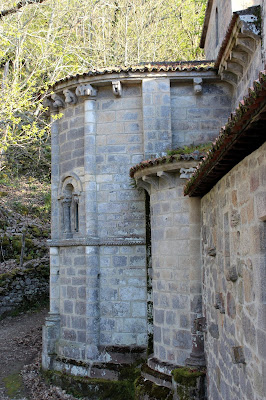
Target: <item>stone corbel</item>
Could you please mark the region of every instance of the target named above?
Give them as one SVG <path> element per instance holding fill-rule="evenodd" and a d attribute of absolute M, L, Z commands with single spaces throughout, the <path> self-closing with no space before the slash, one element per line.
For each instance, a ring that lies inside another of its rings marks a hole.
<path fill-rule="evenodd" d="M 150 184 L 145 182 L 141 179 L 137 179 L 136 182 L 137 187 L 140 188 L 141 188 L 147 191 L 150 196 L 151 188 Z"/>
<path fill-rule="evenodd" d="M 51 97 L 53 101 L 53 107 L 55 108 L 64 107 L 65 105 L 65 103 L 62 97 L 54 93 L 54 94 L 51 95 Z"/>
<path fill-rule="evenodd" d="M 183 179 L 189 179 L 195 171 L 197 169 L 193 168 L 181 168 L 180 171 L 180 178 Z"/>
<path fill-rule="evenodd" d="M 92 97 L 96 97 L 97 93 L 97 89 L 93 88 L 90 84 L 82 84 L 77 87 L 75 93 L 78 96 L 83 96 L 83 97 L 87 96 Z"/>
<path fill-rule="evenodd" d="M 174 175 L 168 172 L 160 171 L 158 173 L 157 171 L 157 176 L 162 179 L 168 184 L 170 188 L 175 186 L 175 177 L 173 176 Z"/>
<path fill-rule="evenodd" d="M 117 97 L 121 97 L 122 93 L 122 86 L 120 81 L 112 81 L 112 88 L 113 94 Z"/>
<path fill-rule="evenodd" d="M 160 188 L 159 187 L 159 178 L 154 176 L 143 176 L 142 179 L 143 181 L 148 183 L 156 189 Z"/>
<path fill-rule="evenodd" d="M 194 92 L 197 96 L 198 95 L 202 93 L 202 82 L 203 82 L 202 78 L 194 78 L 193 81 L 194 88 Z"/>
<path fill-rule="evenodd" d="M 77 97 L 74 92 L 68 89 L 67 89 L 63 90 L 63 91 L 65 98 L 65 103 L 70 104 L 76 104 L 77 102 Z"/>
<path fill-rule="evenodd" d="M 54 103 L 51 99 L 51 98 L 46 97 L 43 101 L 43 106 L 53 112 L 58 112 L 58 107 L 56 107 L 55 108 Z M 49 112 L 48 113 L 49 115 Z"/>

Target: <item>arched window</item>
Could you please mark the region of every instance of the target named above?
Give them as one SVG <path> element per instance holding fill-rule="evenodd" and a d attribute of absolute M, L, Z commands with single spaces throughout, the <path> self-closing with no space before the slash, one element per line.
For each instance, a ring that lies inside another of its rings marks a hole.
<path fill-rule="evenodd" d="M 215 17 L 215 27 L 216 33 L 215 31 L 216 37 L 216 47 L 218 46 L 219 42 L 219 22 L 218 9 L 216 6 Z"/>
<path fill-rule="evenodd" d="M 79 198 L 82 191 L 81 181 L 75 176 L 67 176 L 62 181 L 61 186 L 59 192 L 59 200 L 61 200 L 62 207 L 61 216 L 61 231 L 65 238 L 72 238 L 74 233 L 79 232 Z"/>

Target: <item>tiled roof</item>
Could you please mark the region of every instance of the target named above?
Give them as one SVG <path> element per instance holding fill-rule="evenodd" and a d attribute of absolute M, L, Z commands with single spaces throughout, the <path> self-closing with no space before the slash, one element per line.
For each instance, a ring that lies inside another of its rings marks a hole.
<path fill-rule="evenodd" d="M 156 166 L 156 165 L 160 165 L 164 164 L 173 163 L 184 160 L 185 161 L 194 160 L 198 161 L 202 159 L 205 155 L 207 153 L 196 150 L 192 153 L 186 154 L 179 154 L 167 156 L 160 157 L 148 160 L 143 161 L 136 165 L 130 168 L 130 177 L 134 178 L 134 174 L 138 171 Z"/>
<path fill-rule="evenodd" d="M 234 113 L 230 117 L 226 125 L 221 130 L 219 135 L 203 160 L 199 165 L 185 187 L 184 194 L 191 196 L 202 196 L 208 192 L 221 178 L 243 159 L 258 148 L 265 142 L 266 134 L 266 71 L 262 71 L 259 75 L 259 79 L 254 82 L 254 86 L 249 89 L 248 96 L 243 99 Z"/>
<path fill-rule="evenodd" d="M 168 62 L 159 62 L 143 63 L 133 66 L 121 66 L 106 68 L 102 68 L 96 69 L 80 74 L 68 76 L 57 81 L 52 87 L 60 83 L 63 83 L 73 79 L 85 78 L 87 77 L 117 73 L 124 73 L 128 74 L 131 73 L 158 72 L 165 72 L 188 71 L 206 71 L 213 70 L 214 65 L 214 61 L 202 60 L 198 61 L 190 61 Z"/>

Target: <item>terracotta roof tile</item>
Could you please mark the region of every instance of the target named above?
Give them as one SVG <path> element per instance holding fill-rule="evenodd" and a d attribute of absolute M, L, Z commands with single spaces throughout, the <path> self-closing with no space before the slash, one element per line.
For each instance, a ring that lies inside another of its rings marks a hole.
<path fill-rule="evenodd" d="M 158 165 L 160 165 L 168 163 L 173 163 L 175 162 L 184 160 L 185 161 L 194 160 L 198 161 L 202 159 L 205 155 L 205 153 L 197 150 L 193 152 L 188 154 L 179 154 L 167 156 L 158 157 L 153 159 L 145 160 L 134 166 L 130 168 L 130 177 L 134 177 L 135 172 L 152 167 Z"/>
<path fill-rule="evenodd" d="M 161 62 L 143 63 L 133 66 L 116 66 L 108 68 L 101 68 L 89 71 L 82 74 L 71 75 L 61 79 L 54 83 L 51 87 L 53 87 L 58 84 L 63 83 L 69 81 L 73 79 L 84 78 L 92 76 L 112 74 L 115 73 L 126 73 L 126 74 L 138 72 L 140 73 L 149 72 L 165 72 L 188 71 L 204 71 L 213 70 L 214 61 L 203 60 L 201 61 L 190 61 L 168 62 Z"/>

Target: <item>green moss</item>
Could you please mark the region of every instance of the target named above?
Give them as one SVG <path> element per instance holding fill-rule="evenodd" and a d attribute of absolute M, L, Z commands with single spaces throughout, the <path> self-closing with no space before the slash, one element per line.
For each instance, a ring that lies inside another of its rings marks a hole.
<path fill-rule="evenodd" d="M 6 376 L 8 377 L 3 378 L 3 380 L 7 393 L 8 396 L 12 398 L 16 397 L 16 396 L 20 395 L 24 388 L 22 378 L 19 373 L 15 373 L 13 374 Z"/>
<path fill-rule="evenodd" d="M 198 145 L 193 145 L 181 147 L 176 149 L 170 150 L 167 151 L 167 155 L 172 156 L 170 155 L 183 154 L 190 154 L 194 152 L 195 151 L 206 152 L 212 147 L 212 143 L 211 142 L 207 142 L 209 143 L 206 143 Z"/>
<path fill-rule="evenodd" d="M 159 386 L 150 381 L 146 380 L 141 376 L 135 382 L 135 400 L 139 400 L 148 398 L 152 400 L 172 400 L 173 398 L 173 393 L 171 389 L 161 386 Z"/>
<path fill-rule="evenodd" d="M 174 380 L 178 383 L 185 386 L 194 387 L 196 386 L 197 380 L 200 377 L 205 376 L 205 372 L 191 369 L 191 368 L 184 367 L 182 368 L 178 368 L 173 370 L 172 373 Z"/>
<path fill-rule="evenodd" d="M 48 382 L 58 385 L 65 389 L 67 393 L 69 393 L 79 398 L 80 397 L 88 396 L 92 400 L 134 400 L 134 384 L 131 380 L 115 381 L 109 381 L 102 379 L 98 379 L 79 377 L 58 372 L 52 371 L 43 371 L 44 376 Z"/>

